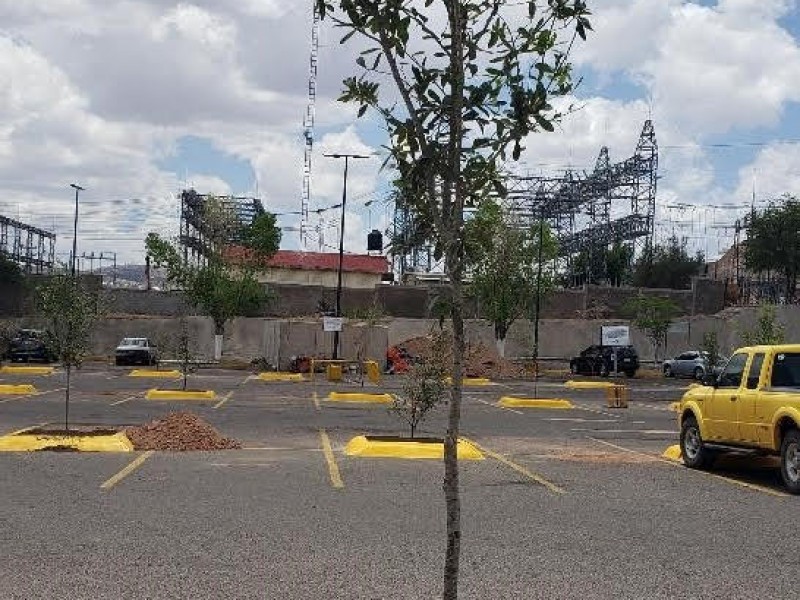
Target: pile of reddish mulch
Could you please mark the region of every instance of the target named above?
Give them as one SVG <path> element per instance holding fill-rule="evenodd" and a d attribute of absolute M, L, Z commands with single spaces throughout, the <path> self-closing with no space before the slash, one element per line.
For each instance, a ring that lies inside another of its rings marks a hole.
<path fill-rule="evenodd" d="M 512 378 L 520 378 L 531 375 L 523 366 L 508 360 L 501 358 L 494 347 L 489 347 L 480 342 L 468 344 L 466 349 L 465 364 L 465 377 Z M 422 336 L 409 339 L 397 345 L 406 349 L 413 358 L 419 357 L 423 358 L 431 354 L 431 341 L 429 337 Z"/>
<path fill-rule="evenodd" d="M 205 451 L 235 449 L 241 448 L 241 444 L 234 440 L 223 437 L 206 421 L 194 414 L 185 412 L 169 413 L 166 417 L 141 426 L 130 427 L 125 429 L 125 434 L 131 442 L 136 450 Z"/>

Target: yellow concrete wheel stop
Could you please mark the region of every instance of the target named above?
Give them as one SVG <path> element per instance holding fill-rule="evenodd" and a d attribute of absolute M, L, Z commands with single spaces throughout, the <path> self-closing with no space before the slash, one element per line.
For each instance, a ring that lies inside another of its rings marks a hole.
<path fill-rule="evenodd" d="M 143 369 L 134 369 L 127 375 L 131 377 L 152 378 L 176 378 L 182 375 L 180 371 L 176 370 L 165 370 Z"/>
<path fill-rule="evenodd" d="M 364 435 L 355 437 L 349 441 L 344 451 L 346 455 L 357 457 L 410 459 L 442 459 L 444 455 L 444 443 L 439 440 L 421 440 L 394 438 L 368 437 Z M 457 456 L 459 460 L 484 460 L 483 454 L 476 447 L 465 440 L 459 439 L 457 445 Z"/>
<path fill-rule="evenodd" d="M 33 394 L 37 392 L 36 386 L 29 384 L 0 384 L 0 395 L 10 395 Z"/>
<path fill-rule="evenodd" d="M 259 380 L 269 382 L 301 382 L 305 380 L 303 375 L 301 373 L 275 372 L 268 371 L 259 373 L 257 377 Z"/>
<path fill-rule="evenodd" d="M 487 378 L 467 377 L 462 379 L 462 386 L 482 386 L 491 385 L 491 380 Z M 448 385 L 452 385 L 453 379 L 448 376 L 445 380 Z"/>
<path fill-rule="evenodd" d="M 43 375 L 52 375 L 55 371 L 54 367 L 48 366 L 26 366 L 7 365 L 0 367 L 0 374 L 19 375 L 28 375 L 32 376 Z"/>
<path fill-rule="evenodd" d="M 571 409 L 575 407 L 568 399 L 542 398 L 521 398 L 508 396 L 504 396 L 499 400 L 498 405 L 503 407 L 514 408 L 532 408 L 555 409 Z"/>
<path fill-rule="evenodd" d="M 681 449 L 679 445 L 671 445 L 663 452 L 662 457 L 672 461 L 680 461 L 682 456 Z"/>
<path fill-rule="evenodd" d="M 131 452 L 135 449 L 123 432 L 111 434 L 93 435 L 76 431 L 75 434 L 68 434 L 26 433 L 12 434 L 0 437 L 0 451 L 15 452 L 25 452 L 46 450 L 50 449 L 57 450 L 69 450 L 81 452 Z"/>
<path fill-rule="evenodd" d="M 573 389 L 605 389 L 613 387 L 617 385 L 616 383 L 603 381 L 583 381 L 569 380 L 564 383 L 565 387 Z"/>
<path fill-rule="evenodd" d="M 389 404 L 393 402 L 393 398 L 390 394 L 384 393 L 375 394 L 371 393 L 353 392 L 337 392 L 330 392 L 326 399 L 329 401 L 338 402 L 368 403 L 385 404 Z"/>
<path fill-rule="evenodd" d="M 151 400 L 176 401 L 187 400 L 212 400 L 216 399 L 216 393 L 212 390 L 190 390 L 186 391 L 180 390 L 171 390 L 151 389 L 145 395 L 146 399 Z"/>

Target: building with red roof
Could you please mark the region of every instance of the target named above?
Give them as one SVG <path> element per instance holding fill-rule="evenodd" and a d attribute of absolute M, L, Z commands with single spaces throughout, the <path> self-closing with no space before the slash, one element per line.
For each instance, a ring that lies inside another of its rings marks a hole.
<path fill-rule="evenodd" d="M 339 261 L 338 253 L 303 252 L 298 251 L 281 250 L 257 268 L 257 279 L 263 283 L 306 285 L 319 285 L 325 287 L 336 287 Z M 371 289 L 380 284 L 382 280 L 390 271 L 389 262 L 385 256 L 344 254 L 342 267 L 344 288 L 352 288 Z M 249 260 L 252 254 L 245 248 L 235 247 L 227 251 L 229 260 L 234 263 L 240 263 Z"/>

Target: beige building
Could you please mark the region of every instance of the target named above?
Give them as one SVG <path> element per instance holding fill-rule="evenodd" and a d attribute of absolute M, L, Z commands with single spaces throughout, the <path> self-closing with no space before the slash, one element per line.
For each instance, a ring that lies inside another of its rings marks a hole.
<path fill-rule="evenodd" d="M 255 274 L 260 282 L 275 284 L 315 285 L 332 288 L 337 286 L 339 258 L 338 253 L 324 253 L 281 250 L 269 259 Z M 383 256 L 344 254 L 342 268 L 343 276 L 343 287 L 353 289 L 371 289 L 380 284 L 390 272 L 388 260 Z M 232 258 L 241 260 L 244 254 L 242 250 L 237 248 Z"/>

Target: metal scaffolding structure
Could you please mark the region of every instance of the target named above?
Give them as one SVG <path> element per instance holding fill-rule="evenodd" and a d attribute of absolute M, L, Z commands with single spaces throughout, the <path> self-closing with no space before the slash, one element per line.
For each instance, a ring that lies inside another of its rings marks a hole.
<path fill-rule="evenodd" d="M 205 264 L 217 244 L 234 244 L 240 241 L 241 232 L 243 228 L 251 224 L 255 218 L 265 212 L 261 200 L 254 198 L 200 194 L 193 189 L 181 191 L 180 229 L 179 242 L 182 248 L 184 261 L 191 264 Z M 212 203 L 222 215 L 224 223 L 220 223 L 213 213 Z"/>
<path fill-rule="evenodd" d="M 0 253 L 21 266 L 26 272 L 39 274 L 52 271 L 54 265 L 56 233 L 49 232 L 0 215 Z"/>

